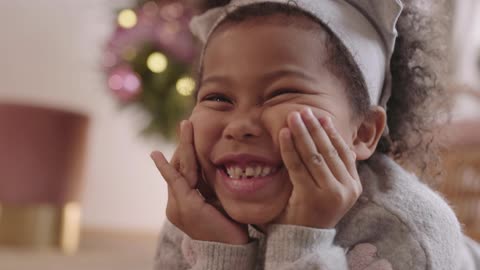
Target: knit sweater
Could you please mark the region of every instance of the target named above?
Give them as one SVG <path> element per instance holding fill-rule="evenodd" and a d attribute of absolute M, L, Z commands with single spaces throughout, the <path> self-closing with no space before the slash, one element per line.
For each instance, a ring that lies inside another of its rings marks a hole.
<path fill-rule="evenodd" d="M 363 187 L 363 193 L 355 205 L 334 229 L 319 229 L 290 225 L 270 225 L 265 235 L 249 225 L 249 234 L 252 241 L 245 245 L 231 245 L 220 243 L 193 240 L 167 221 L 161 233 L 155 261 L 155 270 L 182 270 L 186 269 L 205 270 L 227 269 L 232 270 L 247 270 L 332 269 L 339 270 L 355 268 L 347 260 L 349 252 L 352 248 L 362 243 L 368 243 L 375 246 L 378 258 L 386 259 L 394 270 L 467 270 L 476 269 L 473 254 L 480 253 L 476 244 L 463 236 L 458 220 L 448 204 L 436 193 L 384 154 L 376 154 L 358 168 Z"/>

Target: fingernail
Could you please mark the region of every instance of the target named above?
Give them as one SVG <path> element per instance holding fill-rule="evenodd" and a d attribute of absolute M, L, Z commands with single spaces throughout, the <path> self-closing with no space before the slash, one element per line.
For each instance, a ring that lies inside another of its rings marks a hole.
<path fill-rule="evenodd" d="M 320 116 L 319 121 L 322 126 L 326 126 L 327 122 L 326 118 L 325 117 L 321 117 Z"/>
<path fill-rule="evenodd" d="M 304 108 L 302 111 L 303 116 L 307 117 L 308 118 L 314 118 L 313 112 L 312 112 L 311 108 L 307 107 L 308 108 Z"/>
<path fill-rule="evenodd" d="M 293 118 L 292 120 L 297 123 L 300 123 L 301 122 L 301 118 L 299 112 L 296 111 L 291 114 L 291 118 Z"/>
<path fill-rule="evenodd" d="M 322 117 L 320 121 L 322 125 L 328 127 L 332 127 L 331 122 L 332 124 L 331 119 L 331 117 L 327 116 L 326 117 Z"/>
<path fill-rule="evenodd" d="M 150 154 L 151 159 L 154 159 L 156 155 L 157 151 L 152 151 Z"/>
<path fill-rule="evenodd" d="M 186 125 L 186 120 L 182 120 L 180 124 L 180 131 L 182 132 L 184 129 L 185 123 Z"/>

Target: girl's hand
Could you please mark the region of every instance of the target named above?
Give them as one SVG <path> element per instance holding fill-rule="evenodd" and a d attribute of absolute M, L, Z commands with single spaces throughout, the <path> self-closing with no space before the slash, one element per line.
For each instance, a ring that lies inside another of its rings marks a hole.
<path fill-rule="evenodd" d="M 287 169 L 293 186 L 293 191 L 284 212 L 275 223 L 298 225 L 317 228 L 333 228 L 356 202 L 362 191 L 362 187 L 355 165 L 355 153 L 351 151 L 333 125 L 330 119 L 317 120 L 309 108 L 300 113 L 292 112 L 287 118 L 288 128 L 283 128 L 279 134 L 279 139 L 282 158 Z"/>
<path fill-rule="evenodd" d="M 195 240 L 218 242 L 230 244 L 244 244 L 248 243 L 247 227 L 230 220 L 212 205 L 207 203 L 197 188 L 201 181 L 193 143 L 193 127 L 189 121 L 183 121 L 181 125 L 181 137 L 179 146 L 177 148 L 172 161 L 173 166 L 167 161 L 161 152 L 153 152 L 151 156 L 160 172 L 168 184 L 168 200 L 166 214 L 171 223 Z"/>

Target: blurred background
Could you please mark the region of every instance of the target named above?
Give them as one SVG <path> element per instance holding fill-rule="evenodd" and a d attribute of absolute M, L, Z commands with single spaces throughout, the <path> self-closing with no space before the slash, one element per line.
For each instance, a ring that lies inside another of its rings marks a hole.
<path fill-rule="evenodd" d="M 107 0 L 59 0 L 17 1 L 0 0 L 0 205 L 0 269 L 148 269 L 152 267 L 157 235 L 165 218 L 166 187 L 148 155 L 156 148 L 171 156 L 175 143 L 174 138 L 176 123 L 189 112 L 193 88 L 192 67 L 196 53 L 196 43 L 188 33 L 188 21 L 194 11 L 177 1 Z M 448 143 L 450 148 L 445 151 L 445 180 L 439 188 L 450 199 L 468 234 L 480 241 L 480 69 L 480 2 L 476 0 L 459 0 L 455 2 L 455 14 L 452 38 L 452 81 L 455 86 L 453 120 L 451 129 L 459 131 Z"/>

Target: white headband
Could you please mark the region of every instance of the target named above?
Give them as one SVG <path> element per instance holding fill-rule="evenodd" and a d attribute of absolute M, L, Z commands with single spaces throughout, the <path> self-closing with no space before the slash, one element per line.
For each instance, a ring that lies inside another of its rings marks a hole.
<path fill-rule="evenodd" d="M 308 13 L 317 18 L 336 35 L 350 53 L 361 72 L 369 93 L 371 103 L 385 107 L 391 93 L 391 84 L 390 61 L 394 49 L 397 32 L 395 26 L 403 7 L 401 0 L 272 0 L 232 0 L 228 5 L 208 10 L 204 14 L 194 17 L 190 24 L 191 31 L 206 45 L 211 34 L 228 14 L 243 6 L 266 2 L 279 3 L 296 7 Z"/>

